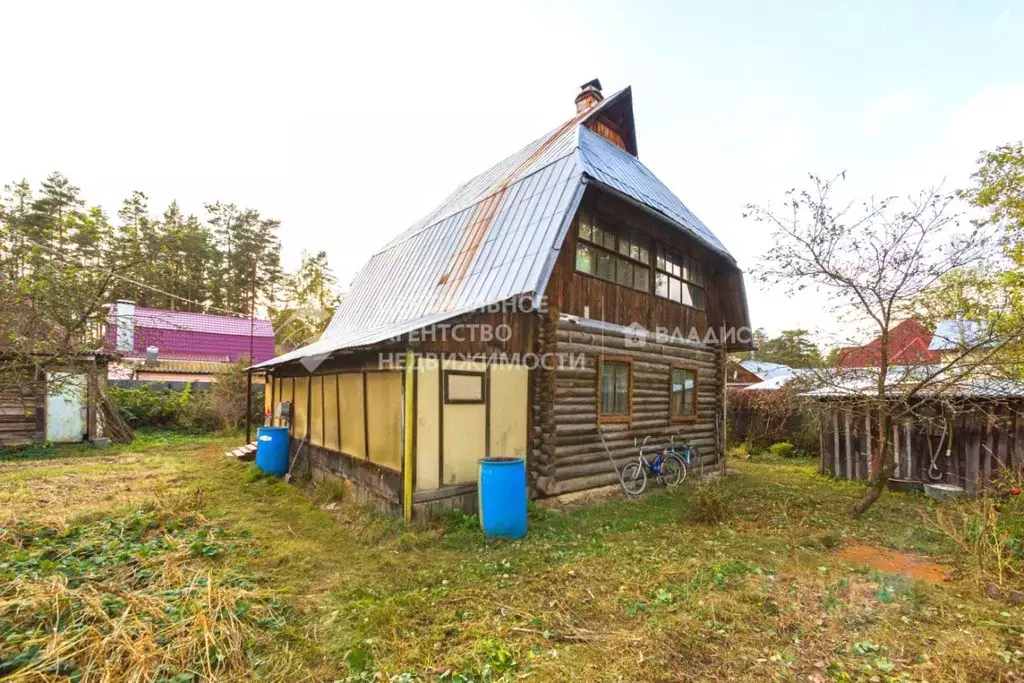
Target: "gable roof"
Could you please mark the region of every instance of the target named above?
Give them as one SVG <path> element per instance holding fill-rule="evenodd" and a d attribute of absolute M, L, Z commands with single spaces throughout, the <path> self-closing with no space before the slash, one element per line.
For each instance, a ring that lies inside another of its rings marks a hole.
<path fill-rule="evenodd" d="M 889 332 L 889 363 L 900 365 L 918 365 L 938 362 L 938 354 L 931 350 L 932 333 L 921 323 L 913 319 L 906 319 L 894 327 Z M 839 350 L 837 364 L 840 368 L 856 368 L 873 367 L 880 364 L 881 352 L 881 337 L 878 336 L 866 345 L 855 347 L 844 347 Z"/>
<path fill-rule="evenodd" d="M 542 293 L 586 185 L 592 184 L 641 206 L 735 264 L 735 260 L 711 231 L 635 156 L 588 129 L 586 124 L 612 112 L 623 122 L 627 149 L 636 150 L 631 88 L 626 88 L 585 110 L 456 189 L 438 207 L 375 253 L 355 278 L 350 289 L 319 341 L 257 366 L 269 366 L 344 349 L 371 345 L 496 303 Z"/>

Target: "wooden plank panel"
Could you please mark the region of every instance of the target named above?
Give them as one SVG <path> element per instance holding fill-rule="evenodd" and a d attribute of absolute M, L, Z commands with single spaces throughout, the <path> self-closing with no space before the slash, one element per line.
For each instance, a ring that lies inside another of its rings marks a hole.
<path fill-rule="evenodd" d="M 294 402 L 293 409 L 294 413 L 293 428 L 293 436 L 297 438 L 302 439 L 307 436 L 307 430 L 309 422 L 308 415 L 309 377 L 294 377 Z"/>
<path fill-rule="evenodd" d="M 338 376 L 340 398 L 341 424 L 341 451 L 357 458 L 366 458 L 365 433 L 365 420 L 363 390 L 363 373 L 343 373 Z"/>
<path fill-rule="evenodd" d="M 403 374 L 399 372 L 366 372 L 366 398 L 367 412 L 366 421 L 369 438 L 369 460 L 376 464 L 397 471 L 401 471 L 403 450 Z"/>
<path fill-rule="evenodd" d="M 440 486 L 439 470 L 440 418 L 440 372 L 436 362 L 420 367 L 417 375 L 416 442 L 415 488 L 418 491 L 434 490 Z"/>
<path fill-rule="evenodd" d="M 323 417 L 325 429 L 324 447 L 334 451 L 340 451 L 340 421 L 338 397 L 338 376 L 333 374 L 323 377 L 323 390 L 324 400 Z"/>

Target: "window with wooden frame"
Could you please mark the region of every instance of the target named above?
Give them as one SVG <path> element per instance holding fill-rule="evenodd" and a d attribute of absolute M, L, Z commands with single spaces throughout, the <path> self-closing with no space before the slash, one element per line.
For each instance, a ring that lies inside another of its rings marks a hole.
<path fill-rule="evenodd" d="M 611 356 L 600 356 L 598 363 L 597 412 L 598 422 L 629 422 L 632 418 L 632 387 L 633 383 L 632 372 L 632 361 L 629 357 Z"/>
<path fill-rule="evenodd" d="M 697 385 L 698 371 L 694 367 L 673 365 L 671 369 L 670 376 L 670 391 L 669 416 L 671 421 L 685 421 L 697 419 Z"/>
<path fill-rule="evenodd" d="M 460 370 L 444 370 L 444 403 L 449 404 L 481 404 L 486 402 L 486 377 L 485 372 Z"/>
<path fill-rule="evenodd" d="M 658 296 L 692 308 L 703 310 L 705 306 L 705 277 L 703 263 L 696 259 L 684 255 L 658 243 L 656 254 L 655 294 Z"/>
<path fill-rule="evenodd" d="M 644 292 L 650 292 L 650 239 L 635 231 L 614 227 L 586 212 L 580 212 L 577 219 L 578 227 L 576 253 L 576 270 L 620 285 Z"/>

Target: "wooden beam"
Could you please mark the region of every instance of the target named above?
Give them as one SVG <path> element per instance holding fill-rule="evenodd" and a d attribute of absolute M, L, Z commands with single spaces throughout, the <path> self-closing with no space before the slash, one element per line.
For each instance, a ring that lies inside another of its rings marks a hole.
<path fill-rule="evenodd" d="M 912 441 L 912 420 L 908 419 L 905 424 L 906 465 L 906 478 L 913 479 L 914 475 Z"/>
<path fill-rule="evenodd" d="M 850 409 L 845 409 L 844 414 L 845 444 L 846 454 L 845 452 L 847 473 L 850 480 L 856 480 L 856 473 L 853 466 L 854 461 L 852 453 L 852 442 Z"/>
<path fill-rule="evenodd" d="M 252 421 L 251 417 L 252 411 L 252 370 L 248 370 L 246 374 L 246 405 L 245 428 L 245 444 L 249 444 L 252 440 L 251 437 Z"/>
<path fill-rule="evenodd" d="M 838 413 L 838 407 L 832 411 L 833 435 L 833 440 L 834 444 L 833 457 L 834 462 L 833 475 L 835 478 L 839 478 L 840 474 L 840 445 L 839 436 Z"/>
<path fill-rule="evenodd" d="M 413 487 L 414 449 L 413 430 L 415 417 L 414 394 L 414 385 L 415 359 L 412 349 L 408 348 L 406 352 L 405 360 L 403 396 L 404 400 L 404 422 L 403 426 L 404 446 L 404 453 L 402 469 L 403 478 L 402 483 L 403 514 L 406 522 L 412 522 L 413 504 Z"/>

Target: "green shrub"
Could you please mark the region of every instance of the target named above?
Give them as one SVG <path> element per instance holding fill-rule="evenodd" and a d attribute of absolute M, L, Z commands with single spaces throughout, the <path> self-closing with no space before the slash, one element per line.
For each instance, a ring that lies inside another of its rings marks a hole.
<path fill-rule="evenodd" d="M 769 447 L 769 451 L 773 457 L 788 458 L 795 457 L 797 454 L 797 450 L 793 443 L 787 442 L 778 442 Z"/>
<path fill-rule="evenodd" d="M 729 492 L 721 480 L 716 480 L 708 482 L 699 483 L 692 488 L 692 504 L 688 511 L 690 519 L 698 523 L 710 525 L 721 523 L 729 516 Z"/>

